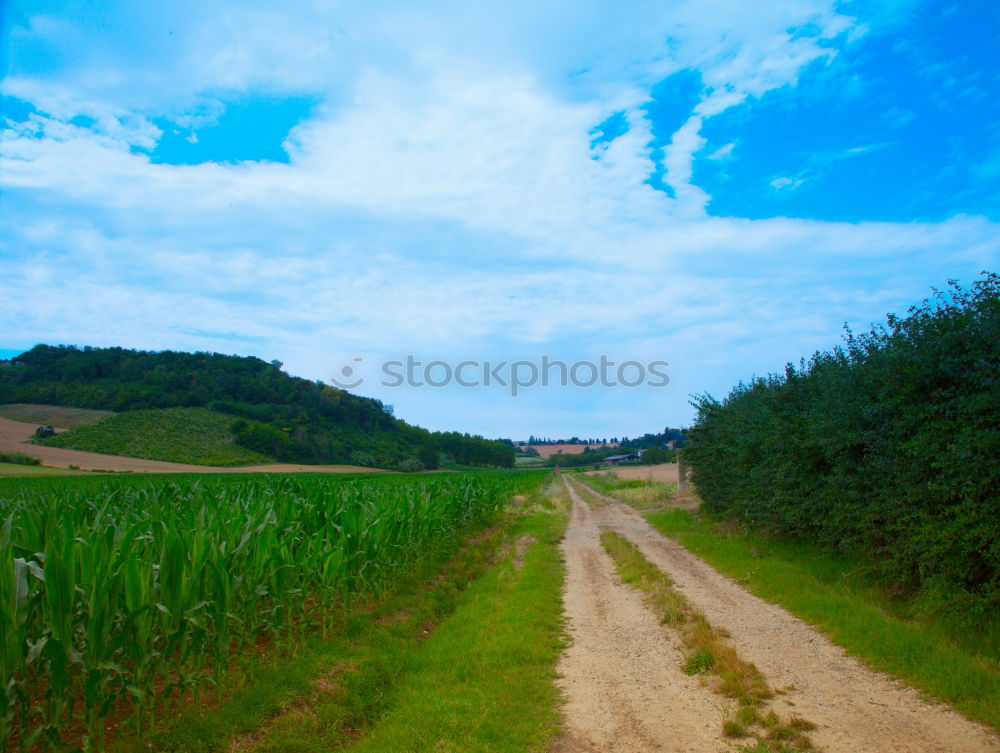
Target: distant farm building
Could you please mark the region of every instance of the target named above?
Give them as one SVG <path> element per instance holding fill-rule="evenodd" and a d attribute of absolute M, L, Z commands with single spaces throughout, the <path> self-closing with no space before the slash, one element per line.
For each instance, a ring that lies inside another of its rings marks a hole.
<path fill-rule="evenodd" d="M 615 455 L 604 458 L 603 462 L 613 465 L 624 461 L 639 459 L 639 455 L 636 453 L 631 453 L 629 454 L 625 454 Z"/>

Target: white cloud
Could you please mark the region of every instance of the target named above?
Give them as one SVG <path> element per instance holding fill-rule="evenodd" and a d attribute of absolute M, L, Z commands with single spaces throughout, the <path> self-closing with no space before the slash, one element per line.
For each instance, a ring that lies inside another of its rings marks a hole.
<path fill-rule="evenodd" d="M 769 183 L 775 191 L 783 191 L 792 192 L 801 186 L 805 181 L 805 179 L 800 177 L 793 178 L 786 176 L 781 176 L 770 181 Z"/>
<path fill-rule="evenodd" d="M 711 154 L 706 155 L 706 159 L 717 161 L 723 160 L 730 157 L 735 147 L 735 142 L 731 142 L 722 146 Z"/>
<path fill-rule="evenodd" d="M 675 423 L 687 417 L 686 394 L 713 389 L 830 343 L 830 334 L 848 316 L 874 317 L 946 277 L 987 266 L 998 250 L 996 227 L 976 218 L 957 218 L 942 224 L 825 223 L 791 219 L 756 221 L 706 216 L 707 193 L 692 182 L 692 162 L 706 143 L 700 131 L 705 120 L 776 87 L 794 85 L 803 65 L 833 56 L 833 42 L 861 27 L 820 0 L 783 4 L 643 2 L 610 11 L 599 3 L 383 5 L 303 5 L 300 13 L 275 13 L 271 6 L 165 5 L 160 23 L 134 34 L 147 59 L 128 40 L 78 35 L 80 63 L 53 81 L 22 73 L 3 82 L 4 91 L 34 102 L 44 113 L 4 133 L 0 161 L 6 215 L 1 238 L 0 308 L 14 313 L 0 330 L 0 345 L 52 341 L 255 352 L 315 378 L 332 374 L 339 358 L 359 353 L 375 358 L 418 348 L 442 356 L 508 353 L 529 358 L 538 350 L 662 353 L 677 366 L 677 390 L 650 403 Z M 316 93 L 324 104 L 286 138 L 291 163 L 155 165 L 143 153 L 161 136 L 151 118 L 166 114 L 195 141 L 198 129 L 217 121 L 227 92 Z M 653 129 L 642 109 L 656 80 L 684 68 L 698 69 L 705 87 L 702 99 L 664 149 L 663 166 L 673 197 L 651 188 Z M 629 129 L 597 152 L 590 150 L 591 130 L 615 112 L 624 112 Z M 431 423 L 442 421 L 444 403 L 420 397 L 406 417 Z M 72 34 L 62 25 L 41 25 L 50 46 Z M 805 176 L 776 176 L 775 191 L 794 191 Z M 718 161 L 733 153 L 732 142 L 707 156 Z M 77 114 L 95 119 L 92 128 L 69 123 Z M 817 37 L 794 34 L 807 23 L 820 30 Z M 553 417 L 569 409 L 555 400 Z"/>

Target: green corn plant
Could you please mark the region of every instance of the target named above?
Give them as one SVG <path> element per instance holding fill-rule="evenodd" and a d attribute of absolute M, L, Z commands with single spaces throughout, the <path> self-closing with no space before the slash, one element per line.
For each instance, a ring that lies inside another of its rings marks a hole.
<path fill-rule="evenodd" d="M 133 702 L 135 729 L 149 728 L 170 698 L 198 697 L 207 676 L 216 687 L 224 683 L 233 656 L 260 637 L 291 645 L 312 629 L 328 630 L 338 610 L 355 600 L 371 598 L 391 587 L 394 579 L 444 546 L 453 546 L 457 535 L 489 523 L 509 497 L 539 482 L 539 476 L 482 472 L 460 476 L 420 476 L 355 479 L 285 476 L 176 478 L 42 479 L 12 487 L 0 482 L 0 628 L 0 731 L 5 742 L 16 733 L 25 748 L 43 740 L 53 750 L 72 726 L 86 750 L 102 750 L 106 715 L 124 697 Z"/>

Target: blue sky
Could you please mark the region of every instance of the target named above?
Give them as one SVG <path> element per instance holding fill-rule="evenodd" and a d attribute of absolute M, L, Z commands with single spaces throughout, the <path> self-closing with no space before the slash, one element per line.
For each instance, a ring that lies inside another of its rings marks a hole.
<path fill-rule="evenodd" d="M 522 2 L 334 3 L 56 2 L 9 0 L 4 4 L 0 94 L 0 356 L 41 342 L 218 351 L 281 359 L 290 373 L 328 381 L 349 364 L 365 380 L 356 390 L 394 404 L 396 414 L 421 425 L 501 436 L 631 435 L 691 421 L 690 394 L 726 392 L 737 382 L 838 343 L 844 322 L 858 329 L 916 302 L 953 277 L 969 283 L 1000 256 L 1000 65 L 992 43 L 1000 34 L 1000 7 L 994 2 L 741 2 Z M 379 364 L 410 354 L 422 361 L 625 360 L 670 362 L 668 387 L 529 388 L 515 398 L 500 387 L 381 387 Z"/>

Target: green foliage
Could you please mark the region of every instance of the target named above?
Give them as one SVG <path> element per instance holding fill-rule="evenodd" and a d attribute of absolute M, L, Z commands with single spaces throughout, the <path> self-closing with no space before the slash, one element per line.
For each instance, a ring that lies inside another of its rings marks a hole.
<path fill-rule="evenodd" d="M 996 510 L 1000 474 L 1000 278 L 989 273 L 968 291 L 951 282 L 951 289 L 911 309 L 905 318 L 889 316 L 887 324 L 859 337 L 848 333 L 845 346 L 817 355 L 799 367 L 736 387 L 723 402 L 705 395 L 697 400 L 698 415 L 686 453 L 699 494 L 713 512 L 731 516 L 776 534 L 807 539 L 840 551 L 861 554 L 873 569 L 903 592 L 939 587 L 964 594 L 954 607 L 976 620 L 1000 606 L 1000 517 Z"/>
<path fill-rule="evenodd" d="M 457 611 L 434 631 L 423 648 L 404 657 L 405 674 L 390 708 L 357 745 L 346 749 L 352 753 L 422 753 L 426 751 L 490 751 L 494 753 L 540 753 L 549 749 L 558 727 L 558 692 L 553 683 L 556 662 L 564 644 L 561 636 L 563 619 L 560 592 L 564 569 L 558 547 L 566 516 L 536 512 L 517 522 L 508 541 L 534 541 L 516 563 L 511 549 L 483 578 L 472 583 L 459 597 Z M 301 740 L 301 747 L 285 750 L 324 750 L 313 740 Z"/>
<path fill-rule="evenodd" d="M 688 675 L 703 674 L 709 672 L 715 664 L 715 657 L 710 649 L 701 649 L 688 657 L 682 668 L 683 672 Z"/>
<path fill-rule="evenodd" d="M 249 651 L 262 639 L 281 639 L 321 625 L 347 601 L 377 594 L 462 534 L 495 518 L 509 497 L 539 483 L 541 474 L 480 473 L 348 478 L 316 476 L 202 476 L 72 479 L 51 478 L 0 482 L 0 628 L 0 744 L 17 728 L 23 740 L 31 729 L 58 741 L 62 729 L 80 723 L 87 729 L 87 748 L 99 748 L 105 717 L 115 705 L 129 698 L 140 719 L 150 720 L 157 706 L 172 694 L 197 694 L 204 682 L 219 682 L 228 669 L 231 654 Z"/>
<path fill-rule="evenodd" d="M 651 447 L 646 449 L 641 456 L 642 464 L 653 465 L 673 462 L 676 455 L 674 451 L 669 450 L 658 447 Z"/>
<path fill-rule="evenodd" d="M 436 470 L 439 466 L 439 453 L 433 445 L 425 445 L 418 450 L 417 459 L 422 465 L 422 467 L 428 470 Z"/>
<path fill-rule="evenodd" d="M 134 411 L 113 415 L 98 422 L 82 426 L 40 441 L 44 445 L 108 454 L 192 464 L 219 466 L 232 466 L 271 461 L 267 454 L 234 444 L 231 417 L 202 408 L 175 408 Z"/>
<path fill-rule="evenodd" d="M 454 432 L 430 432 L 392 417 L 390 408 L 375 399 L 360 397 L 324 384 L 290 376 L 281 370 L 281 362 L 209 353 L 149 352 L 124 349 L 39 345 L 14 359 L 16 368 L 0 369 L 0 403 L 35 403 L 119 411 L 131 411 L 158 408 L 203 407 L 256 422 L 235 436 L 237 444 L 286 462 L 315 463 L 348 463 L 352 452 L 367 452 L 380 467 L 390 467 L 428 447 L 451 456 L 457 464 L 479 466 L 512 467 L 515 459 L 512 443 Z"/>
<path fill-rule="evenodd" d="M 6 452 L 0 452 L 0 463 L 8 463 L 20 465 L 36 466 L 41 464 L 40 458 L 17 451 L 8 451 Z"/>

